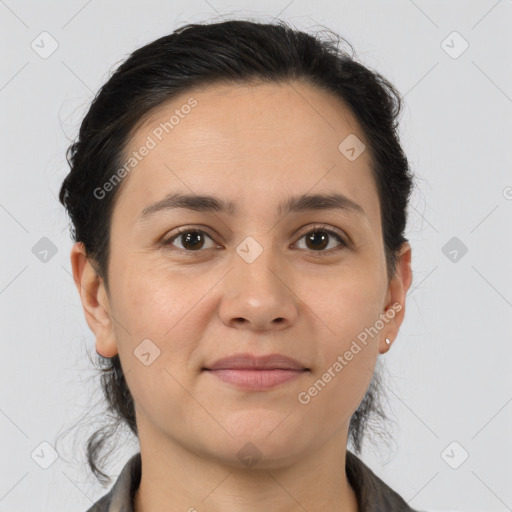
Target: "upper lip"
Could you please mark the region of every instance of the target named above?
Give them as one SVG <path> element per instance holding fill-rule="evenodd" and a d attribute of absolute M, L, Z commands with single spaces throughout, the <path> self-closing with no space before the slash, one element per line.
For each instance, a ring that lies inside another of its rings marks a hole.
<path fill-rule="evenodd" d="M 268 370 L 275 369 L 298 370 L 310 370 L 294 359 L 280 354 L 271 354 L 263 356 L 257 356 L 246 353 L 240 353 L 234 355 L 219 359 L 212 364 L 204 367 L 203 369 L 210 370 L 235 369 L 248 370 Z"/>

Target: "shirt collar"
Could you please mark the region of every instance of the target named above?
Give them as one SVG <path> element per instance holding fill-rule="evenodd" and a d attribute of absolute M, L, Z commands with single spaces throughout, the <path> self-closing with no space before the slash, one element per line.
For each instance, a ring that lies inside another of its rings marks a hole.
<path fill-rule="evenodd" d="M 346 450 L 346 466 L 347 478 L 356 495 L 360 512 L 418 512 L 409 507 L 407 503 L 354 454 Z M 87 512 L 134 512 L 134 496 L 140 484 L 141 474 L 141 457 L 140 452 L 132 456 L 124 466 L 110 492 L 97 501 Z"/>

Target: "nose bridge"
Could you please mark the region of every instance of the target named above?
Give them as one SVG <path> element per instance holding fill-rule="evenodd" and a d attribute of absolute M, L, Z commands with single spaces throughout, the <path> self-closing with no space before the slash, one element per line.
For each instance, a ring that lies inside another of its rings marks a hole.
<path fill-rule="evenodd" d="M 220 311 L 225 323 L 239 322 L 243 319 L 257 329 L 266 329 L 278 320 L 280 324 L 293 322 L 297 314 L 295 296 L 287 283 L 287 277 L 283 272 L 284 265 L 279 260 L 271 241 L 272 237 L 267 233 L 266 237 L 248 236 L 237 246 L 233 259 L 234 269 L 226 276 L 228 280 Z M 265 239 L 265 248 L 256 238 Z"/>
<path fill-rule="evenodd" d="M 243 239 L 236 248 L 236 256 L 234 260 L 236 267 L 237 280 L 240 285 L 247 285 L 254 288 L 254 293 L 279 293 L 283 285 L 282 281 L 278 277 L 280 268 L 284 268 L 278 262 L 278 255 L 272 241 L 272 236 L 268 233 L 264 236 L 260 234 L 253 236 L 250 235 Z"/>

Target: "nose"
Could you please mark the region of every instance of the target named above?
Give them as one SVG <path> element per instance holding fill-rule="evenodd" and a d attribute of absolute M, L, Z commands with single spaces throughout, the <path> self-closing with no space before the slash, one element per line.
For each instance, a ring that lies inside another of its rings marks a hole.
<path fill-rule="evenodd" d="M 298 309 L 299 299 L 293 289 L 294 285 L 291 272 L 285 270 L 285 263 L 278 265 L 272 257 L 269 250 L 265 249 L 257 259 L 249 263 L 237 255 L 234 259 L 234 267 L 223 280 L 224 288 L 219 309 L 219 314 L 224 324 L 230 327 L 257 331 L 285 329 L 294 324 L 298 316 Z"/>

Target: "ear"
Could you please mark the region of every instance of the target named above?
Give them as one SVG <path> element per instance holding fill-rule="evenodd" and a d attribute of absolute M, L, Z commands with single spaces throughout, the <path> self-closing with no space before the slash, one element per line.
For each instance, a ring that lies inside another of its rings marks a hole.
<path fill-rule="evenodd" d="M 116 340 L 111 319 L 110 306 L 104 284 L 103 280 L 97 273 L 86 254 L 85 248 L 82 242 L 76 242 L 72 248 L 70 257 L 74 281 L 81 299 L 87 323 L 96 337 L 96 352 L 102 356 L 107 358 L 112 357 L 118 353 Z"/>
<path fill-rule="evenodd" d="M 385 338 L 388 338 L 392 342 L 396 337 L 405 315 L 405 304 L 407 291 L 409 290 L 412 281 L 411 258 L 412 250 L 409 242 L 404 242 L 399 253 L 400 258 L 397 265 L 395 274 L 390 282 L 386 297 L 386 305 L 384 314 L 390 319 L 381 333 L 379 340 L 379 353 L 384 354 L 389 350 L 391 344 L 386 343 Z"/>

